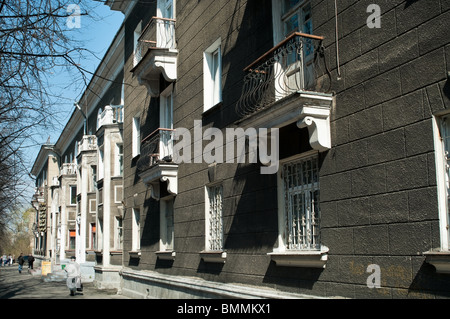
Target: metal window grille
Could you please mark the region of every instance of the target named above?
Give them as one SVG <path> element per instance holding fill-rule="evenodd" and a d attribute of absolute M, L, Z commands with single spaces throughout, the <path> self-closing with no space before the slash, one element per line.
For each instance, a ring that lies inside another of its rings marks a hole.
<path fill-rule="evenodd" d="M 318 162 L 317 156 L 312 158 L 302 159 L 284 164 L 282 170 L 282 174 L 284 190 L 285 208 L 285 244 L 287 249 L 296 250 L 315 250 L 320 249 L 320 221 L 319 198 L 320 192 L 319 185 Z"/>
<path fill-rule="evenodd" d="M 211 187 L 208 187 L 209 207 L 208 217 L 209 227 L 209 234 L 208 247 L 210 251 L 218 251 L 223 250 L 223 224 L 222 213 L 223 191 L 222 186 L 215 186 Z"/>

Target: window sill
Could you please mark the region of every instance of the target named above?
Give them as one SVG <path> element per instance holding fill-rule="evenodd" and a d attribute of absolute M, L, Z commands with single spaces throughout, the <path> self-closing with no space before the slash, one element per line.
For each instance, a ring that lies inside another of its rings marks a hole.
<path fill-rule="evenodd" d="M 174 251 L 157 251 L 156 254 L 158 259 L 163 260 L 175 260 L 176 252 Z"/>
<path fill-rule="evenodd" d="M 130 251 L 128 252 L 130 257 L 133 258 L 140 258 L 141 256 L 141 252 L 139 251 Z"/>
<path fill-rule="evenodd" d="M 116 255 L 122 255 L 122 251 L 110 251 L 110 254 L 111 256 Z"/>
<path fill-rule="evenodd" d="M 309 250 L 301 251 L 303 250 L 287 251 L 275 251 L 268 254 L 277 266 L 294 267 L 319 268 L 325 268 L 328 257 L 328 247 L 322 247 L 321 250 Z"/>
<path fill-rule="evenodd" d="M 422 254 L 426 257 L 425 261 L 435 267 L 436 271 L 436 273 L 446 274 L 450 274 L 450 251 L 432 250 L 425 252 Z"/>
<path fill-rule="evenodd" d="M 225 263 L 227 255 L 228 254 L 224 251 L 202 251 L 199 253 L 202 260 L 207 263 Z"/>

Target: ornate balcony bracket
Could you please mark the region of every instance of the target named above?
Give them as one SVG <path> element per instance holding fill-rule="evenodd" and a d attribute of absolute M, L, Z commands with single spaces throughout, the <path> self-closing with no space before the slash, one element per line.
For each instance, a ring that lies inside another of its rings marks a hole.
<path fill-rule="evenodd" d="M 310 138 L 309 141 L 312 148 L 321 152 L 331 149 L 330 119 L 330 109 L 321 107 L 303 107 L 301 111 L 301 118 L 297 122 L 297 126 L 300 128 L 306 128 L 307 126 Z"/>
<path fill-rule="evenodd" d="M 178 182 L 177 178 L 178 172 L 178 165 L 173 163 L 160 163 L 148 169 L 143 171 L 139 175 L 143 181 L 149 188 L 151 192 L 151 197 L 157 200 L 161 198 L 160 182 L 167 182 L 167 192 L 173 195 L 177 195 L 178 191 Z"/>
<path fill-rule="evenodd" d="M 138 80 L 140 84 L 146 87 L 150 96 L 157 97 L 160 93 L 160 75 L 162 75 L 166 81 L 172 82 L 177 79 L 177 59 L 178 51 L 174 49 L 150 48 L 139 63 L 131 70 Z"/>

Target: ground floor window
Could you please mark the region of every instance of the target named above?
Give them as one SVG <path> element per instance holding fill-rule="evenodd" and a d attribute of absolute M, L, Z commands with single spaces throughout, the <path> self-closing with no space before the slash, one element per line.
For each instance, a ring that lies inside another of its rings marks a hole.
<path fill-rule="evenodd" d="M 69 249 L 73 250 L 74 249 L 76 248 L 76 231 L 74 230 L 69 230 Z"/>
<path fill-rule="evenodd" d="M 438 117 L 435 117 L 434 125 L 434 134 L 436 169 L 436 173 L 438 192 L 438 203 L 440 226 L 441 250 L 448 250 L 450 246 L 449 243 L 450 239 L 449 226 L 450 215 L 449 214 L 450 178 L 450 158 L 449 154 L 450 148 L 450 114 Z"/>
<path fill-rule="evenodd" d="M 319 209 L 320 197 L 318 159 L 317 155 L 307 157 L 303 157 L 287 162 L 282 165 L 280 183 L 283 206 L 279 208 L 283 215 L 283 230 L 281 233 L 284 248 L 288 250 L 316 250 L 320 249 L 320 207 Z"/>
<path fill-rule="evenodd" d="M 174 208 L 173 206 L 174 202 L 174 198 L 169 198 L 171 199 L 161 200 L 160 205 L 160 213 L 161 221 L 160 230 L 161 236 L 160 241 L 161 251 L 174 251 Z"/>
<path fill-rule="evenodd" d="M 217 185 L 213 186 L 207 187 L 206 215 L 206 243 L 205 247 L 207 251 L 222 251 L 224 247 L 223 246 L 223 218 L 222 214 L 223 208 L 222 204 L 223 200 L 223 189 L 222 185 Z"/>

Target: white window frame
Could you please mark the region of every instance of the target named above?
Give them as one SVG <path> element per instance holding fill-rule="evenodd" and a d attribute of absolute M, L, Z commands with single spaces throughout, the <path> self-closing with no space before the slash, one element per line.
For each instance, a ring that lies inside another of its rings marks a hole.
<path fill-rule="evenodd" d="M 216 105 L 222 102 L 222 59 L 221 38 L 219 38 L 209 47 L 205 50 L 204 55 L 203 62 L 204 106 L 204 112 L 210 109 Z M 216 61 L 215 57 L 217 57 L 217 61 Z"/>
<path fill-rule="evenodd" d="M 115 176 L 122 176 L 123 174 L 124 162 L 123 164 L 124 156 L 123 151 L 124 147 L 123 143 L 116 143 L 115 146 L 115 154 L 114 173 Z"/>
<path fill-rule="evenodd" d="M 277 251 L 287 251 L 291 252 L 298 251 L 318 251 L 321 249 L 320 236 L 320 210 L 314 213 L 319 214 L 317 218 L 319 225 L 316 230 L 319 232 L 319 236 L 318 243 L 316 243 L 316 247 L 312 247 L 312 242 L 308 241 L 302 245 L 305 247 L 301 247 L 300 243 L 297 247 L 289 247 L 287 230 L 286 229 L 286 224 L 289 223 L 287 226 L 291 228 L 294 223 L 289 222 L 289 211 L 286 211 L 286 206 L 290 206 L 286 202 L 286 194 L 284 186 L 283 166 L 302 161 L 315 160 L 318 166 L 318 153 L 314 151 L 309 152 L 286 159 L 280 162 L 280 169 L 277 174 L 278 186 L 278 225 L 279 229 L 278 242 L 278 247 Z M 318 179 L 317 184 L 312 186 L 320 191 L 320 184 Z M 310 186 L 309 184 L 296 186 L 299 188 L 306 186 Z M 311 221 L 308 221 L 306 229 L 311 225 Z M 319 174 L 319 170 L 317 166 L 317 179 Z M 288 190 L 288 192 L 293 192 L 295 191 Z M 319 199 L 319 207 L 320 205 L 320 197 Z M 311 229 L 307 230 L 311 232 Z"/>
<path fill-rule="evenodd" d="M 140 61 L 142 57 L 141 54 L 139 46 L 139 39 L 142 33 L 142 21 L 140 21 L 136 27 L 133 33 L 133 66 L 136 66 Z"/>
<path fill-rule="evenodd" d="M 117 250 L 122 250 L 123 248 L 123 220 L 121 216 L 115 216 L 114 221 L 114 248 Z"/>
<path fill-rule="evenodd" d="M 114 188 L 114 202 L 115 204 L 122 203 L 123 197 L 123 185 L 115 185 Z M 120 188 L 122 192 L 122 198 L 119 198 L 117 194 L 118 194 L 118 189 Z"/>
<path fill-rule="evenodd" d="M 140 251 L 140 209 L 138 208 L 133 208 L 132 211 L 132 251 L 136 252 Z"/>
<path fill-rule="evenodd" d="M 69 203 L 71 206 L 75 206 L 77 203 L 77 185 L 69 185 Z M 72 202 L 72 199 L 75 198 L 75 202 Z M 73 194 L 73 189 L 75 189 L 75 194 Z"/>
<path fill-rule="evenodd" d="M 97 177 L 97 181 L 102 180 L 104 177 L 104 151 L 103 147 L 100 147 L 98 150 L 98 164 Z"/>
<path fill-rule="evenodd" d="M 132 158 L 134 158 L 140 155 L 141 142 L 140 123 L 140 118 L 139 116 L 135 116 L 134 118 L 133 116 L 132 127 Z"/>
<path fill-rule="evenodd" d="M 449 186 L 449 171 L 447 158 L 450 151 L 450 124 L 448 132 L 445 132 L 443 125 L 444 118 L 450 120 L 450 112 L 439 116 L 433 116 L 433 129 L 434 139 L 435 157 L 436 173 L 438 197 L 439 226 L 441 249 L 443 251 L 449 251 L 449 245 L 450 236 L 449 227 L 449 207 L 448 198 L 450 190 Z M 446 144 L 445 138 L 449 139 Z"/>
<path fill-rule="evenodd" d="M 160 252 L 167 252 L 174 251 L 174 200 L 173 196 L 168 198 L 162 199 L 160 201 Z"/>
<path fill-rule="evenodd" d="M 171 84 L 168 88 L 163 91 L 160 96 L 160 128 L 172 130 L 173 128 L 173 85 Z M 167 156 L 173 156 L 173 131 L 166 131 L 162 130 L 160 133 L 160 143 L 159 148 L 160 158 L 162 159 Z"/>
<path fill-rule="evenodd" d="M 223 216 L 223 184 L 212 184 L 205 187 L 205 251 L 209 252 L 214 251 L 218 252 L 224 250 L 224 239 Z"/>

